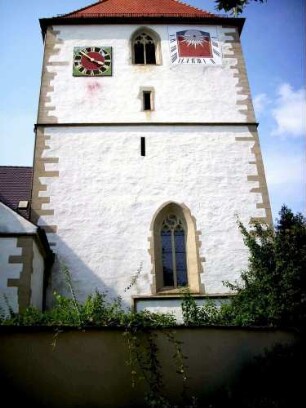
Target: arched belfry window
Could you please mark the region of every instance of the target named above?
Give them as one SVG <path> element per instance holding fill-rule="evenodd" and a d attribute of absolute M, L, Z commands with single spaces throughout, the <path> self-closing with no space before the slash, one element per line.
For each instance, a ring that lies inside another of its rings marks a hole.
<path fill-rule="evenodd" d="M 181 219 L 175 214 L 168 214 L 164 219 L 162 223 L 160 237 L 161 240 L 162 258 L 163 282 L 165 287 L 174 287 L 174 288 L 187 286 L 188 282 L 187 274 L 186 251 L 186 240 L 185 229 Z"/>
<path fill-rule="evenodd" d="M 133 63 L 141 65 L 155 65 L 159 63 L 159 52 L 160 42 L 158 37 L 156 33 L 151 30 L 143 28 L 145 29 L 138 30 L 133 36 L 132 39 L 132 45 Z"/>
<path fill-rule="evenodd" d="M 191 215 L 190 210 L 185 206 L 170 202 L 161 207 L 157 212 L 153 219 L 152 226 L 153 232 L 151 252 L 152 256 L 154 279 L 153 292 L 155 293 L 180 290 L 178 289 L 188 286 L 191 291 L 198 294 L 200 290 L 200 276 L 201 264 L 199 256 L 199 244 L 198 235 L 196 232 L 195 220 Z"/>

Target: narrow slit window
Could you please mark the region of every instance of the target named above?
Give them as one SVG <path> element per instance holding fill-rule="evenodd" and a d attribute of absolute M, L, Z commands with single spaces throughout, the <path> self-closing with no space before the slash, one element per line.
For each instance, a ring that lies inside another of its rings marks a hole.
<path fill-rule="evenodd" d="M 141 156 L 145 156 L 146 154 L 146 150 L 145 137 L 141 137 Z"/>
<path fill-rule="evenodd" d="M 152 110 L 152 92 L 150 91 L 144 91 L 143 94 L 143 108 L 145 111 L 148 110 Z"/>

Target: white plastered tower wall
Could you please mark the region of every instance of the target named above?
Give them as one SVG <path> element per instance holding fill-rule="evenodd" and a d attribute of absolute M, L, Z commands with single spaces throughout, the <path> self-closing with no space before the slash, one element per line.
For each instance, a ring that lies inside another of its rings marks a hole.
<path fill-rule="evenodd" d="M 229 292 L 221 281 L 237 279 L 247 263 L 248 253 L 237 226 L 237 216 L 247 226 L 252 219 L 271 223 L 271 214 L 254 115 L 239 38 L 235 27 L 217 27 L 223 58 L 222 66 L 176 65 L 171 64 L 167 24 L 144 25 L 160 37 L 160 65 L 140 66 L 132 64 L 131 37 L 143 24 L 103 25 L 59 25 L 48 28 L 45 40 L 45 52 L 36 139 L 32 209 L 32 220 L 46 230 L 50 244 L 57 256 L 50 283 L 50 294 L 54 289 L 63 291 L 63 277 L 59 269 L 60 261 L 68 266 L 78 296 L 83 299 L 94 290 L 108 291 L 111 296 L 122 296 L 125 305 L 131 306 L 133 296 L 147 297 L 147 305 L 154 308 L 151 298 L 156 300 L 154 269 L 152 251 L 152 220 L 158 209 L 169 201 L 188 207 L 194 220 L 197 233 L 197 249 L 200 262 L 199 279 L 199 294 L 221 296 Z M 72 76 L 72 62 L 73 48 L 80 46 L 112 46 L 113 58 L 113 73 L 111 77 L 80 78 Z M 141 91 L 147 88 L 154 89 L 154 111 L 142 111 Z M 146 137 L 146 156 L 140 156 L 140 137 Z M 135 284 L 125 292 L 141 263 L 141 270 Z M 163 300 L 159 297 L 155 307 L 161 307 Z M 199 23 L 191 27 L 204 28 Z"/>

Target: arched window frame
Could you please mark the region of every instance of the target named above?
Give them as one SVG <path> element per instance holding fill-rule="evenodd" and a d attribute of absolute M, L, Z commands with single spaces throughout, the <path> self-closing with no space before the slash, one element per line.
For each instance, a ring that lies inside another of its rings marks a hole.
<path fill-rule="evenodd" d="M 188 284 L 187 286 L 192 293 L 199 293 L 204 291 L 200 283 L 200 274 L 202 269 L 201 262 L 199 255 L 199 248 L 200 244 L 199 239 L 199 234 L 196 230 L 195 220 L 190 211 L 184 204 L 180 205 L 173 202 L 164 204 L 156 213 L 151 224 L 152 233 L 151 246 L 151 255 L 153 266 L 153 275 L 154 277 L 152 290 L 153 294 L 164 293 L 179 293 L 181 289 L 179 285 L 167 286 L 164 284 L 161 237 L 160 235 L 163 223 L 167 216 L 173 214 L 181 221 L 185 233 L 186 251 L 187 277 Z"/>
<path fill-rule="evenodd" d="M 141 27 L 134 32 L 131 38 L 131 47 L 132 59 L 132 63 L 136 65 L 160 65 L 161 63 L 161 53 L 160 38 L 158 34 L 154 31 L 153 30 L 146 27 Z M 141 42 L 143 43 L 146 41 L 144 37 L 146 34 L 151 39 L 154 44 L 155 50 L 155 63 L 150 62 L 146 62 L 146 53 L 144 49 L 144 62 L 142 63 L 136 62 L 135 54 L 135 50 L 134 46 L 137 38 L 141 36 Z"/>

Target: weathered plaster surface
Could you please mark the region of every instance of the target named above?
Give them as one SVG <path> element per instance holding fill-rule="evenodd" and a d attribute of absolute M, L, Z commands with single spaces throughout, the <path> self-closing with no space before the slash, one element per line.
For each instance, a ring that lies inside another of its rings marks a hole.
<path fill-rule="evenodd" d="M 42 309 L 43 295 L 44 270 L 44 260 L 38 248 L 36 243 L 34 241 L 33 246 L 33 259 L 32 263 L 31 286 L 31 305 L 32 305 L 41 310 Z"/>
<path fill-rule="evenodd" d="M 22 269 L 22 263 L 10 263 L 10 256 L 21 256 L 22 252 L 21 248 L 17 247 L 17 238 L 9 237 L 0 237 L 0 308 L 6 313 L 8 313 L 8 304 L 16 314 L 19 310 L 18 297 L 18 292 L 17 287 L 8 287 L 8 279 L 19 279 Z M 7 298 L 7 302 L 5 301 L 5 297 Z"/>
<path fill-rule="evenodd" d="M 46 128 L 45 133 L 48 138 L 48 148 L 41 152 L 44 158 L 58 156 L 58 163 L 45 163 L 45 170 L 58 172 L 59 177 L 38 177 L 45 189 L 39 191 L 39 198 L 49 198 L 42 202 L 42 211 L 48 211 L 37 220 L 39 225 L 57 225 L 57 233 L 48 233 L 49 241 L 56 243 L 55 250 L 60 260 L 69 266 L 78 293 L 82 298 L 97 287 L 101 290 L 109 290 L 110 295 L 120 295 L 129 303 L 133 294 L 151 294 L 152 268 L 149 239 L 151 235 L 150 227 L 154 213 L 165 203 L 170 201 L 186 204 L 197 221 L 197 230 L 200 234 L 201 245 L 199 249 L 203 272 L 200 278 L 207 293 L 224 293 L 228 290 L 222 285 L 222 280 L 235 280 L 247 263 L 247 251 L 237 227 L 237 215 L 246 226 L 252 218 L 266 218 L 266 210 L 257 205 L 263 201 L 259 183 L 255 155 L 253 151 L 254 139 L 248 127 L 232 126 L 222 127 L 204 126 L 110 127 Z M 130 291 L 124 292 L 142 261 L 143 265 L 139 278 Z M 63 279 L 55 267 L 51 288 L 61 288 Z M 140 154 L 140 137 L 146 135 L 147 154 L 144 158 Z"/>
<path fill-rule="evenodd" d="M 222 66 L 182 65 L 171 65 L 170 50 L 167 25 L 156 24 L 147 26 L 158 34 L 161 40 L 161 65 L 132 65 L 132 57 L 130 40 L 139 25 L 96 25 L 56 26 L 56 30 L 50 28 L 46 37 L 45 55 L 38 121 L 47 123 L 126 122 L 240 122 L 254 121 L 254 114 L 239 39 L 234 28 L 218 27 L 219 37 L 224 58 Z M 72 76 L 73 48 L 76 46 L 110 46 L 113 50 L 113 75 L 109 77 L 81 78 Z M 142 101 L 139 97 L 140 89 L 154 88 L 154 112 L 142 112 Z M 196 26 L 200 29 L 206 27 Z"/>

